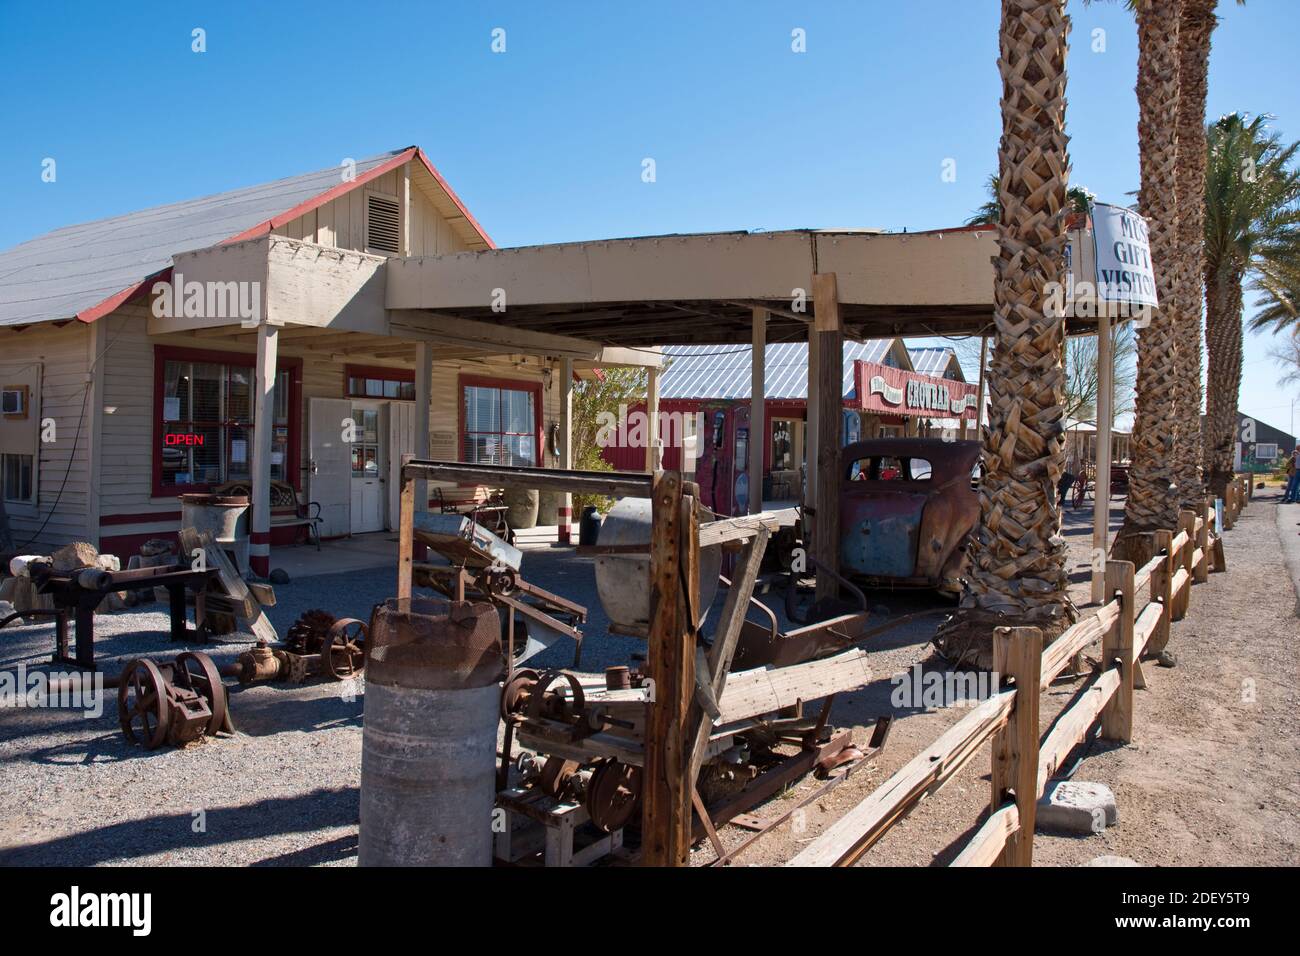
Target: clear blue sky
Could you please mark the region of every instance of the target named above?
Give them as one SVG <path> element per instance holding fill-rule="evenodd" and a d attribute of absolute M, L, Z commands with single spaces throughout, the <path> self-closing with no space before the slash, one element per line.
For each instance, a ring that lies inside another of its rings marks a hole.
<path fill-rule="evenodd" d="M 0 0 L 0 249 L 56 227 L 290 175 L 418 142 L 500 245 L 717 229 L 852 226 L 921 230 L 960 223 L 984 198 L 983 181 L 995 165 L 998 133 L 997 0 L 820 0 L 816 2 L 585 2 L 455 3 L 315 2 L 23 3 Z M 1121 0 L 1070 1 L 1073 24 L 1068 96 L 1073 178 L 1105 200 L 1124 203 L 1137 185 L 1135 27 Z M 1296 66 L 1300 5 L 1296 0 L 1221 0 L 1210 75 L 1209 112 L 1270 112 L 1287 138 L 1300 138 L 1300 70 Z M 1242 410 L 1287 430 L 1297 390 L 1283 391 L 1263 337 L 1247 342 Z M 57 182 L 40 181 L 43 158 L 57 159 Z M 207 53 L 190 52 L 194 27 L 206 29 Z M 641 162 L 655 159 L 658 182 L 642 183 Z M 807 53 L 791 52 L 794 28 L 806 30 Z M 492 30 L 505 29 L 506 53 L 491 52 Z M 945 159 L 956 160 L 956 182 L 940 178 Z M 1094 29 L 1105 30 L 1105 52 L 1092 52 Z"/>

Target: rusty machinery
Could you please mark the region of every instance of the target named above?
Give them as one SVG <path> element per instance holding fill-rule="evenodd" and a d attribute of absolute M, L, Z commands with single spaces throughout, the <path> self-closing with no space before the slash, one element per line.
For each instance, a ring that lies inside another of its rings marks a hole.
<path fill-rule="evenodd" d="M 182 652 L 171 662 L 156 663 L 146 658 L 131 659 L 117 678 L 119 722 L 126 738 L 150 751 L 166 743 L 179 746 L 223 730 L 232 731 L 226 693 L 219 670 L 208 655 L 198 652 Z"/>
<path fill-rule="evenodd" d="M 587 621 L 587 608 L 525 580 L 521 570 L 524 553 L 468 517 L 455 514 L 417 513 L 415 517 L 414 537 L 444 558 L 448 563 L 417 562 L 414 567 L 417 582 L 455 601 L 480 600 L 493 604 L 502 615 L 502 640 L 510 662 L 521 663 L 565 636 L 575 642 L 574 667 L 579 665 L 583 637 L 579 627 Z"/>
<path fill-rule="evenodd" d="M 315 609 L 306 612 L 291 626 L 282 645 L 274 646 L 260 639 L 254 648 L 240 654 L 229 672 L 244 684 L 259 681 L 286 680 L 295 684 L 317 675 L 340 681 L 350 679 L 363 673 L 368 626 L 354 617 L 337 619 L 326 611 Z"/>

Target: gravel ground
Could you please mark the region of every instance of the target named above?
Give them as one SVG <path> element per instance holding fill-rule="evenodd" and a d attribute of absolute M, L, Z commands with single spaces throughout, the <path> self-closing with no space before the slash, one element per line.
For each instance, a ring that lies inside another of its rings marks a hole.
<path fill-rule="evenodd" d="M 231 704 L 238 735 L 148 754 L 126 744 L 117 726 L 115 700 L 97 717 L 68 711 L 23 709 L 0 711 L 0 864 L 350 865 L 355 861 L 363 692 L 347 684 L 265 685 L 231 689 Z M 1138 695 L 1135 745 L 1096 752 L 1084 762 L 1078 778 L 1108 782 L 1119 796 L 1121 824 L 1103 835 L 1079 840 L 1043 836 L 1036 843 L 1039 864 L 1073 865 L 1104 853 L 1121 853 L 1144 863 L 1293 863 L 1297 862 L 1296 693 L 1286 685 L 1296 674 L 1295 598 L 1273 528 L 1274 504 L 1257 500 L 1226 540 L 1230 572 L 1196 588 L 1189 619 L 1175 625 L 1173 642 L 1182 663 L 1174 670 L 1147 669 L 1152 689 Z M 781 863 L 963 714 L 964 710 L 898 711 L 888 747 L 876 766 L 863 769 L 803 815 L 800 833 L 785 823 L 745 853 L 740 864 Z M 980 758 L 866 855 L 865 864 L 923 865 L 945 861 L 976 824 L 987 797 L 987 761 Z M 643 648 L 643 641 L 611 635 L 595 594 L 591 561 L 554 548 L 528 552 L 523 570 L 532 581 L 591 607 L 581 671 L 595 673 Z M 875 716 L 893 712 L 889 677 L 919 662 L 932 669 L 929 643 L 935 620 L 921 620 L 892 630 L 872 644 L 875 683 L 837 699 L 831 720 L 865 743 Z M 387 568 L 302 579 L 278 588 L 271 619 L 282 634 L 303 610 L 316 607 L 364 619 L 372 605 L 390 595 L 394 571 Z M 132 655 L 170 656 L 180 649 L 167 640 L 167 615 L 159 606 L 97 617 L 97 658 L 110 674 Z M 0 631 L 0 668 L 42 667 L 52 645 L 52 627 L 36 625 Z M 1088 514 L 1066 515 L 1076 601 L 1087 601 Z M 925 595 L 879 593 L 870 599 L 893 615 L 936 606 Z M 223 664 L 249 644 L 250 635 L 233 635 L 229 642 L 204 648 Z M 535 660 L 549 666 L 571 666 L 573 645 L 562 641 Z M 813 784 L 810 779 L 757 812 L 774 812 Z M 1044 700 L 1045 721 L 1069 699 L 1067 687 Z M 1257 704 L 1240 704 L 1242 679 L 1255 679 Z M 723 842 L 734 846 L 746 833 L 731 826 L 722 830 Z M 702 848 L 696 861 L 707 862 L 713 853 Z"/>

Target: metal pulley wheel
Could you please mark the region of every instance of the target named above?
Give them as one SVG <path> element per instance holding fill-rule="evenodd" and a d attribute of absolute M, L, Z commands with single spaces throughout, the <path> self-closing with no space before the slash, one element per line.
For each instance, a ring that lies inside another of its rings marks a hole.
<path fill-rule="evenodd" d="M 364 669 L 365 659 L 365 645 L 368 634 L 368 626 L 358 619 L 344 618 L 336 621 L 331 627 L 321 646 L 321 659 L 324 671 L 337 680 L 346 680 L 353 677 Z"/>
<path fill-rule="evenodd" d="M 119 719 L 124 735 L 132 742 L 140 744 L 147 750 L 153 750 L 162 745 L 168 733 L 170 718 L 166 682 L 160 670 L 152 661 L 145 659 L 134 659 L 128 662 L 122 673 L 118 688 Z"/>
<path fill-rule="evenodd" d="M 563 670 L 548 670 L 537 679 L 536 684 L 531 690 L 527 706 L 527 715 L 534 718 L 547 717 L 563 719 L 567 716 L 581 713 L 585 703 L 585 697 L 580 683 L 576 675 L 571 672 Z M 550 692 L 551 686 L 561 680 L 567 681 L 571 691 L 571 698 L 566 699 L 556 692 Z M 566 702 L 570 708 L 566 715 Z"/>
<path fill-rule="evenodd" d="M 593 825 L 604 832 L 612 832 L 623 827 L 632 820 L 640 805 L 643 773 L 641 769 L 613 758 L 600 761 L 587 784 L 583 802 Z"/>
<path fill-rule="evenodd" d="M 206 733 L 212 735 L 223 729 L 228 720 L 227 694 L 218 669 L 210 656 L 204 653 L 187 651 L 176 656 L 173 681 L 176 685 L 193 691 L 205 699 L 212 714 L 206 728 Z"/>
<path fill-rule="evenodd" d="M 513 715 L 521 712 L 527 704 L 539 677 L 538 671 L 528 668 L 522 668 L 513 672 L 507 680 L 503 689 L 501 703 L 501 718 L 508 720 Z"/>

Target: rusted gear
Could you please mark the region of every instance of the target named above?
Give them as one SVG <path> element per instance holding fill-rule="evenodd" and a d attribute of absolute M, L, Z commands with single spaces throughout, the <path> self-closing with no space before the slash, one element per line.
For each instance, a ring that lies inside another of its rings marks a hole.
<path fill-rule="evenodd" d="M 209 735 L 217 733 L 225 725 L 227 717 L 227 694 L 219 672 L 210 656 L 204 653 L 187 651 L 176 656 L 173 681 L 176 685 L 193 691 L 205 699 L 212 714 L 205 731 Z"/>
<path fill-rule="evenodd" d="M 368 635 L 368 626 L 358 619 L 344 618 L 334 622 L 321 645 L 322 670 L 337 680 L 346 680 L 361 672 L 365 663 L 365 646 Z"/>
<path fill-rule="evenodd" d="M 536 686 L 532 688 L 527 706 L 528 716 L 535 718 L 546 717 L 559 720 L 581 713 L 584 707 L 585 699 L 580 682 L 574 673 L 563 670 L 548 670 L 537 679 Z M 559 680 L 567 681 L 571 690 L 571 696 L 567 699 L 559 694 L 550 690 L 551 686 Z"/>
<path fill-rule="evenodd" d="M 633 818 L 639 807 L 642 793 L 642 769 L 612 758 L 600 762 L 596 767 L 587 785 L 583 803 L 594 826 L 605 832 L 612 832 L 623 827 Z"/>
<path fill-rule="evenodd" d="M 157 666 L 147 659 L 134 659 L 128 662 L 122 673 L 118 688 L 119 721 L 124 734 L 131 742 L 139 743 L 147 750 L 156 749 L 165 741 L 170 723 L 169 704 L 165 679 Z"/>
<path fill-rule="evenodd" d="M 527 707 L 534 688 L 539 678 L 538 671 L 527 668 L 522 668 L 513 672 L 503 688 L 501 707 L 501 714 L 503 718 L 508 720 L 512 715 L 519 714 Z"/>
<path fill-rule="evenodd" d="M 295 653 L 302 654 L 320 653 L 321 647 L 329 637 L 331 629 L 336 622 L 335 616 L 322 609 L 312 609 L 303 613 L 290 627 L 285 639 L 286 647 Z"/>

